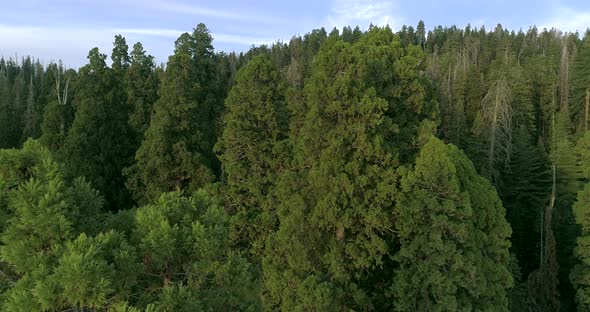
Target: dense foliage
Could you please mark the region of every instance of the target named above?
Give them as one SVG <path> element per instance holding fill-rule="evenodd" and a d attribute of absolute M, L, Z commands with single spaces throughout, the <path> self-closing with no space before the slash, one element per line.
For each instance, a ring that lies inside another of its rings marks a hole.
<path fill-rule="evenodd" d="M 404 26 L 397 34 L 388 27 L 322 29 L 238 54 L 214 52 L 212 35 L 203 23 L 176 39 L 174 54 L 160 67 L 138 42 L 130 50 L 124 37 L 116 35 L 110 61 L 96 47 L 89 52 L 88 64 L 75 71 L 54 63 L 45 66 L 31 58 L 0 60 L 0 311 L 10 311 L 452 311 L 588 311 L 590 299 L 590 31 L 582 35 L 550 30 L 507 31 L 500 25 L 490 32 L 482 28 L 437 27 L 427 32 L 422 21 L 416 28 Z"/>

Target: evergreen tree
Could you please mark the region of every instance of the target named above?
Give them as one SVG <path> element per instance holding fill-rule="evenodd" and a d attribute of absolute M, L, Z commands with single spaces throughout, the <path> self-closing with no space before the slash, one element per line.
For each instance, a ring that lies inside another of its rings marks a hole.
<path fill-rule="evenodd" d="M 156 293 L 142 292 L 142 302 L 154 302 L 155 306 L 166 311 L 175 311 L 183 306 L 184 312 L 208 308 L 216 311 L 227 310 L 259 310 L 259 288 L 252 266 L 237 252 L 230 249 L 229 218 L 218 201 L 204 190 L 200 190 L 190 198 L 182 197 L 178 192 L 164 194 L 153 204 L 139 208 L 135 214 L 135 225 L 134 238 L 137 242 L 139 254 L 144 260 L 146 278 L 139 282 L 142 289 L 156 289 Z"/>
<path fill-rule="evenodd" d="M 0 124 L 4 125 L 0 129 L 0 148 L 10 148 L 12 144 L 10 137 L 10 128 L 12 116 L 11 115 L 12 110 L 9 104 L 11 97 L 10 90 L 8 82 L 8 78 L 6 76 L 6 71 L 0 68 Z"/>
<path fill-rule="evenodd" d="M 26 100 L 26 107 L 23 118 L 23 130 L 21 142 L 29 138 L 33 138 L 35 139 L 39 137 L 40 131 L 39 127 L 41 123 L 41 114 L 39 110 L 38 104 L 36 100 L 35 89 L 33 84 L 33 80 L 31 79 L 28 85 L 28 92 Z"/>
<path fill-rule="evenodd" d="M 112 209 L 124 208 L 129 206 L 128 195 L 124 187 L 124 181 L 121 173 L 122 169 L 129 165 L 131 158 L 131 133 L 127 121 L 128 114 L 125 99 L 119 97 L 122 87 L 114 76 L 112 69 L 106 66 L 106 55 L 99 53 L 98 48 L 93 48 L 88 55 L 89 63 L 81 69 L 76 82 L 76 109 L 75 118 L 61 152 L 64 161 L 67 167 L 68 176 L 72 177 L 81 176 L 86 177 L 105 197 Z"/>
<path fill-rule="evenodd" d="M 215 60 L 210 33 L 204 24 L 199 24 L 192 34 L 184 33 L 177 40 L 174 54 L 170 58 L 162 82 L 159 99 L 154 105 L 154 115 L 150 125 L 145 134 L 145 139 L 135 155 L 136 165 L 126 170 L 128 185 L 137 199 L 143 202 L 155 199 L 162 192 L 179 189 L 191 192 L 213 180 L 217 165 L 213 151 L 213 146 L 216 140 L 217 119 L 219 101 L 215 76 Z"/>
<path fill-rule="evenodd" d="M 574 293 L 569 277 L 572 268 L 574 263 L 573 252 L 575 245 L 575 241 L 578 233 L 572 209 L 576 194 L 581 187 L 580 181 L 581 175 L 579 170 L 575 147 L 568 129 L 570 122 L 567 106 L 564 109 L 558 112 L 555 118 L 555 124 L 550 155 L 550 159 L 553 163 L 555 167 L 555 188 L 553 228 L 555 232 L 555 239 L 557 258 L 559 265 L 559 286 L 561 297 L 561 304 L 566 307 L 573 305 Z"/>
<path fill-rule="evenodd" d="M 512 245 L 512 251 L 517 257 L 521 270 L 522 275 L 525 280 L 530 272 L 539 267 L 539 255 L 541 227 L 544 210 L 550 193 L 551 175 L 550 171 L 546 164 L 545 158 L 541 149 L 533 144 L 533 141 L 524 126 L 520 126 L 515 132 L 513 140 L 513 151 L 509 166 L 502 173 L 502 179 L 499 183 L 498 189 L 507 212 L 507 218 L 513 230 L 511 239 Z"/>
<path fill-rule="evenodd" d="M 287 137 L 288 117 L 286 113 L 284 84 L 268 59 L 258 55 L 239 71 L 235 84 L 226 101 L 226 113 L 224 117 L 224 131 L 216 147 L 227 182 L 226 194 L 232 211 L 236 213 L 234 220 L 238 237 L 250 246 L 253 253 L 259 257 L 264 249 L 264 243 L 268 234 L 273 231 L 277 224 L 275 208 L 271 195 L 277 176 L 284 165 L 280 153 L 279 143 Z"/>
<path fill-rule="evenodd" d="M 54 87 L 51 93 L 49 102 L 45 108 L 43 115 L 43 120 L 41 126 L 42 135 L 39 141 L 50 150 L 54 152 L 59 150 L 63 145 L 74 117 L 72 101 L 73 95 L 73 87 L 77 73 L 73 70 L 64 71 L 63 66 L 54 64 L 48 68 L 48 76 L 52 78 L 48 83 Z"/>
<path fill-rule="evenodd" d="M 507 290 L 513 283 L 508 267 L 510 227 L 504 218 L 504 209 L 492 185 L 477 174 L 472 164 L 458 148 L 448 145 L 431 136 L 423 146 L 412 170 L 405 173 L 401 180 L 402 192 L 396 205 L 396 231 L 399 235 L 401 248 L 397 256 L 400 266 L 394 278 L 392 291 L 395 299 L 396 310 L 403 311 L 493 310 L 508 311 Z"/>
<path fill-rule="evenodd" d="M 305 88 L 306 115 L 300 129 L 295 130 L 291 138 L 293 146 L 293 167 L 280 173 L 277 189 L 279 228 L 267 240 L 263 268 L 265 287 L 263 300 L 267 309 L 337 311 L 348 308 L 357 309 L 372 309 L 370 289 L 362 289 L 360 285 L 372 270 L 378 270 L 389 250 L 385 237 L 389 237 L 391 223 L 388 216 L 390 212 L 396 163 L 385 138 L 390 137 L 395 129 L 386 114 L 388 102 L 376 96 L 375 88 L 368 88 L 365 84 L 363 57 L 368 57 L 370 49 L 361 43 L 356 48 L 342 41 L 336 41 L 323 48 L 314 61 L 313 73 Z"/>
<path fill-rule="evenodd" d="M 510 31 L 499 25 L 490 31 L 480 28 L 436 27 L 427 32 L 422 21 L 416 29 L 406 25 L 395 35 L 390 28 L 347 26 L 342 31 L 318 29 L 284 42 L 255 46 L 245 53 L 214 53 L 210 34 L 204 25 L 179 38 L 169 62 L 158 67 L 138 42 L 130 52 L 124 37 L 116 35 L 109 69 L 105 56 L 94 50 L 89 65 L 65 71 L 60 63 L 44 66 L 32 57 L 0 59 L 0 148 L 24 148 L 0 151 L 0 311 L 67 310 L 94 311 L 261 310 L 293 310 L 496 310 L 567 311 L 587 308 L 585 211 L 588 205 L 586 137 L 573 146 L 587 128 L 589 32 L 580 40 L 578 33 L 564 33 L 556 29 Z M 493 181 L 514 231 L 508 260 L 505 224 L 494 190 L 472 170 L 473 165 Z M 140 203 L 140 208 L 101 214 L 102 200 L 93 187 L 103 193 L 111 210 L 131 207 L 124 183 Z M 184 198 L 219 177 L 222 185 Z M 469 160 L 456 148 L 428 136 L 436 127 L 440 139 L 464 149 Z M 438 263 L 452 260 L 456 271 Z M 510 273 L 516 286 L 507 292 Z M 24 140 L 41 136 L 38 144 Z M 221 121 L 224 100 L 228 111 Z M 52 152 L 64 165 L 55 164 Z"/>
<path fill-rule="evenodd" d="M 158 79 L 156 73 L 154 61 L 154 57 L 146 54 L 141 43 L 137 42 L 133 47 L 133 50 L 130 55 L 129 67 L 125 78 L 127 86 L 127 97 L 130 108 L 129 123 L 136 132 L 138 144 L 143 139 L 143 135 L 149 126 L 152 114 L 152 105 L 157 101 Z"/>
<path fill-rule="evenodd" d="M 17 147 L 20 137 L 18 132 L 21 120 L 17 110 L 17 106 L 20 101 L 22 95 L 15 94 L 14 81 L 15 77 L 11 77 L 9 67 L 5 70 L 0 72 L 0 86 L 1 90 L 0 105 L 0 123 L 2 126 L 0 129 L 0 148 L 10 148 Z M 9 62 L 8 66 L 15 67 L 15 65 Z"/>
<path fill-rule="evenodd" d="M 579 128 L 584 131 L 588 131 L 590 112 L 590 64 L 590 38 L 590 29 L 586 33 L 579 52 L 577 54 L 572 66 L 571 81 L 571 107 L 570 111 L 572 119 Z"/>
<path fill-rule="evenodd" d="M 582 190 L 578 191 L 576 203 L 573 206 L 573 212 L 575 217 L 576 223 L 580 226 L 581 232 L 577 240 L 577 244 L 573 252 L 577 258 L 578 263 L 573 269 L 570 275 L 570 278 L 576 290 L 575 296 L 579 311 L 586 311 L 590 309 L 590 221 L 589 215 L 590 195 L 590 183 L 587 182 Z M 584 135 L 578 142 L 577 147 L 581 162 L 581 168 L 586 182 L 590 177 L 590 132 L 586 131 Z"/>
<path fill-rule="evenodd" d="M 75 180 L 70 187 L 65 184 L 60 166 L 49 157 L 49 152 L 34 141 L 28 141 L 21 152 L 3 151 L 3 157 L 13 165 L 20 165 L 13 168 L 4 170 L 0 183 L 8 193 L 4 202 L 10 215 L 5 228 L 0 237 L 0 258 L 3 264 L 8 264 L 19 278 L 11 282 L 11 288 L 5 296 L 6 300 L 2 309 L 8 311 L 40 310 L 57 307 L 43 298 L 44 293 L 37 290 L 37 286 L 48 277 L 60 253 L 60 245 L 81 232 L 96 233 L 96 224 L 102 204 L 102 199 L 87 183 L 80 179 Z M 72 283 L 79 283 L 75 279 Z"/>

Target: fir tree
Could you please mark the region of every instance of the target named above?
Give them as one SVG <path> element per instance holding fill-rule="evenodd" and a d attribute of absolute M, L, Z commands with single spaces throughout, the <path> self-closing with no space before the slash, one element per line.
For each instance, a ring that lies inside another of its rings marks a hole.
<path fill-rule="evenodd" d="M 73 120 L 74 115 L 72 102 L 73 96 L 73 87 L 77 73 L 73 70 L 69 70 L 65 72 L 62 66 L 54 64 L 48 68 L 48 75 L 54 79 L 48 82 L 53 86 L 49 101 L 44 110 L 41 128 L 42 135 L 39 141 L 50 150 L 54 152 L 58 151 L 64 144 L 71 125 Z"/>
<path fill-rule="evenodd" d="M 144 301 L 154 302 L 155 306 L 165 310 L 175 310 L 181 306 L 196 307 L 206 307 L 216 310 L 240 310 L 259 309 L 258 292 L 259 288 L 251 265 L 238 253 L 230 249 L 229 217 L 223 210 L 219 201 L 212 196 L 205 190 L 199 190 L 190 198 L 183 197 L 178 193 L 163 194 L 155 203 L 139 208 L 135 214 L 135 239 L 138 243 L 139 254 L 144 260 L 146 278 L 141 281 L 141 286 L 147 289 L 157 289 L 159 294 L 142 293 Z"/>
<path fill-rule="evenodd" d="M 590 29 L 586 33 L 579 52 L 577 54 L 572 66 L 571 81 L 571 107 L 570 111 L 572 119 L 578 128 L 584 131 L 588 131 L 590 112 L 590 66 L 588 65 L 590 61 Z"/>
<path fill-rule="evenodd" d="M 12 164 L 21 164 L 11 170 L 4 170 L 0 185 L 7 187 L 8 193 L 5 204 L 11 216 L 4 230 L 0 236 L 0 260 L 11 267 L 18 277 L 6 295 L 3 311 L 42 310 L 55 306 L 43 298 L 44 293 L 38 291 L 34 288 L 48 277 L 60 254 L 60 245 L 82 232 L 95 233 L 98 216 L 103 203 L 101 197 L 83 180 L 78 179 L 70 186 L 65 183 L 60 167 L 49 155 L 48 151 L 35 142 L 29 140 L 23 150 L 14 155 L 10 151 L 4 152 Z M 23 168 L 27 174 L 22 176 Z"/>
<path fill-rule="evenodd" d="M 211 36 L 205 25 L 199 24 L 192 34 L 183 33 L 176 42 L 175 54 L 170 57 L 162 82 L 159 99 L 154 105 L 154 115 L 150 125 L 145 134 L 145 138 L 135 156 L 136 164 L 125 171 L 128 177 L 128 186 L 133 192 L 136 198 L 142 202 L 156 199 L 162 191 L 184 190 L 190 193 L 214 179 L 216 161 L 213 152 L 213 146 L 216 140 L 217 118 L 218 109 L 217 84 L 214 76 L 215 62 Z"/>
<path fill-rule="evenodd" d="M 127 86 L 127 97 L 130 108 L 129 123 L 136 132 L 138 144 L 143 139 L 143 135 L 149 126 L 152 114 L 152 105 L 157 101 L 158 81 L 153 56 L 147 55 L 142 45 L 138 42 L 133 46 L 133 50 L 130 55 L 129 67 L 125 78 Z"/>
<path fill-rule="evenodd" d="M 102 193 L 113 209 L 129 207 L 129 196 L 124 187 L 124 181 L 121 173 L 122 169 L 129 165 L 132 152 L 130 142 L 132 133 L 127 123 L 127 105 L 124 98 L 119 97 L 122 89 L 112 70 L 106 66 L 106 55 L 100 53 L 96 47 L 88 53 L 89 64 L 80 69 L 76 87 L 76 111 L 74 120 L 61 153 L 70 177 L 84 176 Z"/>
<path fill-rule="evenodd" d="M 516 254 L 523 277 L 526 281 L 528 274 L 539 266 L 539 255 L 541 228 L 544 209 L 550 193 L 551 175 L 543 152 L 539 147 L 534 145 L 531 137 L 523 125 L 515 132 L 512 157 L 508 168 L 504 169 L 502 173 L 502 179 L 498 184 L 498 190 L 501 195 L 503 203 L 507 211 L 507 218 L 513 230 L 511 239 L 512 245 L 512 252 Z"/>

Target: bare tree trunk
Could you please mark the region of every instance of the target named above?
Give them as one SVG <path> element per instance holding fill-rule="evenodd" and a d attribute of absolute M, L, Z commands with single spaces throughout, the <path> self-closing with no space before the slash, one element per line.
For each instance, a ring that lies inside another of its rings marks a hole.
<path fill-rule="evenodd" d="M 489 165 L 490 171 L 493 166 L 494 162 L 496 132 L 498 116 L 498 112 L 500 103 L 500 86 L 498 82 L 496 85 L 496 94 L 494 103 L 493 116 L 491 127 L 491 134 L 489 156 Z"/>
<path fill-rule="evenodd" d="M 343 241 L 345 238 L 345 231 L 344 226 L 340 225 L 337 225 L 335 234 L 336 238 L 336 240 L 341 241 Z"/>
<path fill-rule="evenodd" d="M 552 168 L 552 191 L 549 205 L 548 205 L 545 217 L 545 225 L 546 229 L 547 230 L 543 229 L 549 233 L 551 225 L 552 216 L 552 212 L 554 208 L 556 197 L 556 167 L 555 163 L 553 163 Z M 546 250 L 545 253 L 547 252 Z"/>
<path fill-rule="evenodd" d="M 496 81 L 484 98 L 482 102 L 482 116 L 489 130 L 488 141 L 489 139 L 488 172 L 491 179 L 494 166 L 499 159 L 503 159 L 506 163 L 509 160 L 511 151 L 512 117 L 512 110 L 510 101 L 511 91 L 505 80 L 500 79 Z"/>
<path fill-rule="evenodd" d="M 568 106 L 569 96 L 569 62 L 570 58 L 568 46 L 569 40 L 567 38 L 563 40 L 562 47 L 562 53 L 561 57 L 559 77 L 560 89 L 560 110 Z"/>
<path fill-rule="evenodd" d="M 56 76 L 56 86 L 55 88 L 57 99 L 58 104 L 64 106 L 67 104 L 68 96 L 69 85 L 70 79 L 66 80 L 65 86 L 63 92 L 61 89 L 61 77 L 60 70 L 61 72 L 61 68 L 60 66 L 57 70 Z M 60 135 L 63 136 L 65 135 L 65 116 L 62 115 L 60 119 Z"/>

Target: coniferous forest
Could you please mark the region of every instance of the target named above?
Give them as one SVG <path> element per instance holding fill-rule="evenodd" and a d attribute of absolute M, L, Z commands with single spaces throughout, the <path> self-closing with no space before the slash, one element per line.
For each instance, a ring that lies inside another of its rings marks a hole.
<path fill-rule="evenodd" d="M 44 64 L 32 57 L 0 59 L 0 311 L 577 311 L 590 311 L 590 31 L 583 34 L 533 28 L 524 31 L 477 28 L 437 27 L 428 31 L 423 22 L 394 32 L 388 27 L 317 29 L 288 41 L 253 47 L 246 53 L 215 52 L 212 35 L 203 23 L 178 38 L 168 62 L 159 65 L 140 43 L 133 44 L 116 35 L 112 51 L 89 50 L 87 64 L 78 69 L 67 69 L 60 63 Z"/>

